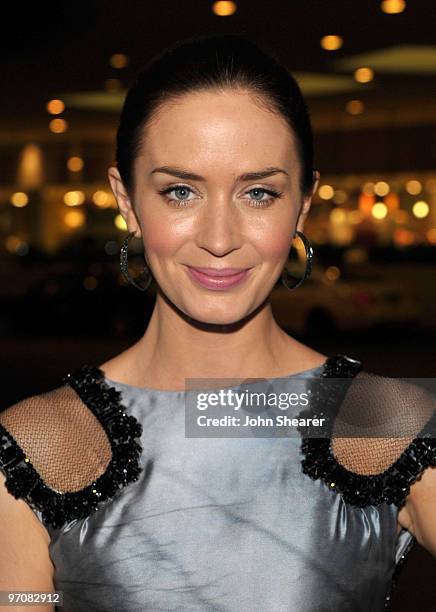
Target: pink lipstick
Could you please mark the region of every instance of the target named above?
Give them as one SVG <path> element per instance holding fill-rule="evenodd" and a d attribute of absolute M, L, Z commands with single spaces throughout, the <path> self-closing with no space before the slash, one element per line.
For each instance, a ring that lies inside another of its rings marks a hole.
<path fill-rule="evenodd" d="M 207 268 L 202 268 L 186 266 L 188 272 L 191 277 L 201 285 L 209 289 L 218 290 L 224 290 L 235 286 L 241 283 L 246 277 L 251 268 L 242 269 L 240 268 L 215 268 L 211 267 Z"/>

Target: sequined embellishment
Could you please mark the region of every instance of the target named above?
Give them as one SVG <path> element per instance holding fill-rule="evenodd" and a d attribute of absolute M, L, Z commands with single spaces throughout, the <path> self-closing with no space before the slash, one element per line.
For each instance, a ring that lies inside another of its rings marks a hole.
<path fill-rule="evenodd" d="M 436 422 L 435 414 L 393 465 L 385 471 L 377 475 L 361 475 L 353 473 L 338 463 L 332 452 L 331 437 L 323 438 L 312 438 L 304 437 L 304 429 L 300 428 L 303 437 L 301 448 L 303 454 L 302 467 L 303 472 L 315 480 L 320 479 L 324 481 L 331 491 L 341 494 L 345 502 L 360 507 L 379 504 L 384 502 L 402 507 L 412 484 L 418 479 L 425 468 L 436 465 L 436 439 L 431 437 L 431 432 L 435 432 Z M 343 355 L 335 355 L 329 359 L 321 375 L 323 377 L 353 378 L 360 370 L 362 364 Z M 384 604 L 385 612 L 390 612 L 392 608 L 392 600 L 400 574 L 411 551 L 417 542 L 413 536 L 395 567 L 387 589 Z M 327 419 L 328 433 L 332 433 L 335 410 L 339 409 L 339 404 L 333 398 L 330 386 L 327 394 L 322 395 L 322 383 L 318 391 L 319 400 L 323 402 L 324 410 L 317 411 L 317 415 Z M 298 416 L 310 416 L 304 411 Z"/>
<path fill-rule="evenodd" d="M 111 445 L 112 457 L 104 473 L 89 485 L 78 491 L 62 493 L 47 486 L 24 453 L 12 435 L 0 424 L 0 466 L 6 473 L 5 486 L 14 497 L 23 498 L 33 509 L 41 512 L 43 522 L 56 529 L 62 527 L 65 522 L 86 517 L 100 506 L 102 502 L 113 497 L 119 489 L 137 480 L 142 469 L 138 461 L 143 448 L 135 439 L 142 435 L 142 426 L 134 416 L 125 414 L 125 408 L 120 401 L 120 392 L 106 384 L 102 370 L 94 366 L 85 365 L 63 377 L 62 382 L 71 386 L 100 422 L 106 433 Z"/>
<path fill-rule="evenodd" d="M 436 426 L 436 413 L 427 423 L 418 435 L 403 452 L 396 462 L 383 472 L 376 475 L 360 475 L 348 470 L 338 462 L 332 452 L 331 437 L 320 438 L 304 437 L 304 430 L 300 428 L 303 437 L 301 448 L 303 454 L 302 467 L 303 472 L 315 480 L 322 479 L 333 492 L 340 493 L 346 502 L 359 507 L 384 503 L 393 504 L 400 508 L 405 502 L 410 490 L 410 486 L 417 480 L 424 469 L 430 466 L 436 466 L 436 439 L 431 436 Z M 332 357 L 320 376 L 325 377 L 352 378 L 361 370 L 361 363 L 342 355 L 337 355 Z M 332 432 L 335 411 L 339 406 L 330 389 L 322 398 L 322 384 L 320 384 L 318 393 L 324 404 L 331 402 L 329 409 L 316 414 L 327 419 L 328 434 Z M 310 411 L 305 411 L 298 416 L 308 416 Z"/>

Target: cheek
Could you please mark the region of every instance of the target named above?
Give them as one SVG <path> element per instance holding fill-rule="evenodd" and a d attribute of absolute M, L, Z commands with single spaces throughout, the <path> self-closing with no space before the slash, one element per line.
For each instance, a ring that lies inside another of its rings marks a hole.
<path fill-rule="evenodd" d="M 174 253 L 183 243 L 186 237 L 182 231 L 168 223 L 163 223 L 161 218 L 158 222 L 149 221 L 143 229 L 142 232 L 144 244 L 149 255 L 164 256 Z"/>
<path fill-rule="evenodd" d="M 277 207 L 277 211 L 272 211 L 271 217 L 265 218 L 257 228 L 253 228 L 252 235 L 256 235 L 256 246 L 258 251 L 266 259 L 270 259 L 277 262 L 281 262 L 288 257 L 293 241 L 293 234 L 295 230 L 296 207 L 287 205 L 285 209 Z"/>
<path fill-rule="evenodd" d="M 267 259 L 271 259 L 277 261 L 279 261 L 287 257 L 292 243 L 290 232 L 286 231 L 283 229 L 277 229 L 273 232 L 268 232 L 263 235 L 258 248 L 259 252 Z"/>

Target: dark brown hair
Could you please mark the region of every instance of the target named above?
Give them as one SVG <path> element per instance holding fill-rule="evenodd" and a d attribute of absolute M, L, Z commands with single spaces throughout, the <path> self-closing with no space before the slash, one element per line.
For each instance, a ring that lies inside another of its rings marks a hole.
<path fill-rule="evenodd" d="M 160 105 L 168 101 L 176 100 L 182 95 L 201 90 L 219 90 L 233 88 L 249 90 L 270 109 L 282 115 L 290 126 L 296 138 L 299 158 L 301 163 L 300 190 L 303 196 L 309 195 L 314 183 L 313 164 L 313 136 L 307 107 L 297 82 L 287 69 L 272 55 L 259 48 L 257 44 L 240 35 L 230 34 L 215 34 L 193 37 L 179 41 L 152 58 L 137 74 L 127 93 L 122 110 L 117 135 L 116 163 L 125 188 L 131 198 L 134 192 L 133 163 L 141 147 L 144 128 Z"/>

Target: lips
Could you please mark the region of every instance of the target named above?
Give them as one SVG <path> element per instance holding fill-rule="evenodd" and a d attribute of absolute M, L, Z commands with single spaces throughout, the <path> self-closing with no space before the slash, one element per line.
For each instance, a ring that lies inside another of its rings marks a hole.
<path fill-rule="evenodd" d="M 244 272 L 250 268 L 225 268 L 203 267 L 198 267 L 188 266 L 191 270 L 197 271 L 210 277 L 229 277 L 234 276 L 243 272 Z"/>
<path fill-rule="evenodd" d="M 215 290 L 223 290 L 230 289 L 240 284 L 247 276 L 252 268 L 199 268 L 188 266 L 186 266 L 186 270 L 193 281 L 205 288 Z"/>

